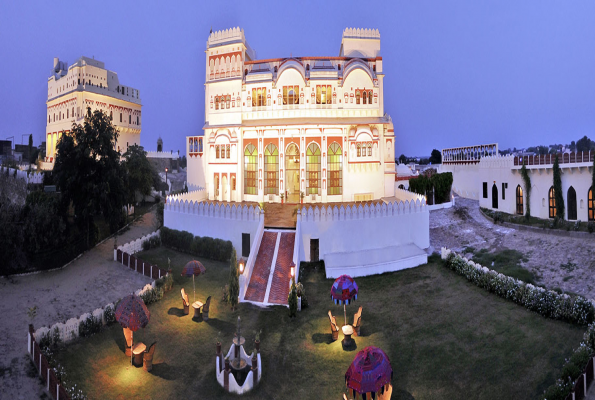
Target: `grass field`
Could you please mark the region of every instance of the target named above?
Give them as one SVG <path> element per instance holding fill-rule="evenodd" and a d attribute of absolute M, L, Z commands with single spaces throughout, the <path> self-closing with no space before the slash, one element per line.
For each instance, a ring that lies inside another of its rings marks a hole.
<path fill-rule="evenodd" d="M 392 399 L 529 399 L 538 397 L 556 378 L 564 360 L 580 342 L 584 329 L 563 322 L 546 319 L 474 286 L 441 265 L 439 258 L 431 257 L 429 264 L 405 271 L 356 279 L 360 289 L 357 302 L 348 306 L 348 323 L 352 320 L 356 307 L 363 306 L 361 336 L 355 338 L 357 350 L 343 351 L 340 341 L 332 342 L 327 312 L 330 308 L 338 321 L 343 321 L 342 307 L 332 304 L 329 294 L 331 283 L 321 272 L 307 272 L 303 279 L 310 306 L 291 320 L 285 307 L 262 309 L 243 303 L 234 313 L 221 300 L 221 289 L 227 282 L 229 271 L 228 264 L 202 260 L 208 272 L 196 279 L 197 298 L 204 301 L 208 295 L 213 295 L 209 321 L 195 323 L 190 316 L 183 316 L 179 289 L 184 287 L 192 301 L 192 279 L 180 277 L 181 268 L 193 257 L 161 247 L 138 254 L 141 258 L 164 267 L 170 257 L 175 281 L 174 289 L 161 301 L 150 306 L 151 321 L 145 330 L 135 333 L 135 339 L 148 344 L 157 341 L 153 371 L 149 373 L 129 365 L 130 361 L 124 354 L 124 338 L 121 327 L 114 325 L 91 337 L 78 340 L 60 351 L 59 359 L 69 375 L 69 381 L 77 383 L 92 398 L 129 399 L 198 398 L 202 399 L 237 398 L 226 394 L 217 384 L 215 376 L 215 345 L 218 334 L 227 353 L 235 330 L 237 315 L 241 316 L 243 334 L 247 339 L 246 351 L 251 351 L 255 331 L 262 328 L 261 345 L 263 376 L 258 388 L 241 398 L 254 399 L 340 399 L 344 390 L 344 374 L 358 350 L 370 345 L 378 346 L 388 354 L 394 371 Z"/>

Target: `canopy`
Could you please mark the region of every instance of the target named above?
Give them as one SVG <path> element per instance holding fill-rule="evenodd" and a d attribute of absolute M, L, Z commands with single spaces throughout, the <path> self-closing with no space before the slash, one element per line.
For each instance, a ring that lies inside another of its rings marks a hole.
<path fill-rule="evenodd" d="M 348 304 L 353 301 L 357 299 L 358 291 L 358 287 L 354 279 L 347 275 L 342 275 L 335 280 L 331 288 L 331 297 L 336 304 Z"/>
<path fill-rule="evenodd" d="M 389 384 L 392 378 L 393 372 L 389 359 L 382 349 L 372 346 L 368 346 L 358 353 L 345 374 L 345 379 L 347 387 L 365 397 L 365 393 L 376 393 L 382 390 L 385 385 Z"/>
<path fill-rule="evenodd" d="M 131 294 L 122 299 L 118 305 L 115 313 L 116 319 L 122 327 L 127 328 L 133 331 L 137 331 L 140 328 L 144 328 L 149 323 L 150 313 L 141 298 L 133 294 Z"/>
<path fill-rule="evenodd" d="M 203 264 L 196 260 L 192 260 L 185 265 L 182 271 L 182 276 L 190 277 L 191 276 L 197 276 L 205 273 L 206 269 Z"/>

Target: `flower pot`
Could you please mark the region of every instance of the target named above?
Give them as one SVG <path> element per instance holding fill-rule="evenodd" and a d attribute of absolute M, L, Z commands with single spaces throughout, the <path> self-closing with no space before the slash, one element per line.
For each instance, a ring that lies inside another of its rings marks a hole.
<path fill-rule="evenodd" d="M 221 354 L 221 343 L 219 342 L 216 343 L 216 348 L 217 354 Z"/>

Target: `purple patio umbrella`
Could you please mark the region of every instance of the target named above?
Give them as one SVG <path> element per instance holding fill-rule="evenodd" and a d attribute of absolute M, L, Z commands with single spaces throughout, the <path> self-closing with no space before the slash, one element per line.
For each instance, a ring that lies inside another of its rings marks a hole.
<path fill-rule="evenodd" d="M 345 374 L 345 379 L 346 385 L 352 392 L 352 397 L 355 398 L 355 392 L 359 393 L 364 398 L 366 398 L 366 393 L 377 393 L 390 383 L 393 375 L 393 371 L 388 358 L 384 351 L 374 346 L 368 346 L 358 353 Z"/>
<path fill-rule="evenodd" d="M 141 328 L 144 328 L 149 323 L 150 313 L 147 308 L 142 299 L 138 296 L 131 294 L 121 300 L 116 309 L 115 315 L 117 322 L 119 322 L 122 327 L 127 328 L 134 332 Z M 132 362 L 132 351 L 131 353 L 131 364 Z"/>
<path fill-rule="evenodd" d="M 358 291 L 358 287 L 354 279 L 347 275 L 342 275 L 335 280 L 331 288 L 331 298 L 336 303 L 334 304 L 344 305 L 344 309 L 345 325 L 347 325 L 346 320 L 346 305 L 353 301 L 357 299 Z"/>
<path fill-rule="evenodd" d="M 185 265 L 182 271 L 182 276 L 191 277 L 192 276 L 193 280 L 194 298 L 195 302 L 195 286 L 194 277 L 205 273 L 206 269 L 203 264 L 196 260 L 192 260 Z"/>

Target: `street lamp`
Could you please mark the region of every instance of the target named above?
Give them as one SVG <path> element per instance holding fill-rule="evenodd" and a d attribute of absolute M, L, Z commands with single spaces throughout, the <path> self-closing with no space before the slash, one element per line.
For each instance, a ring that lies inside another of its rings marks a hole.
<path fill-rule="evenodd" d="M 291 278 L 295 283 L 295 263 L 292 261 L 290 265 L 290 270 Z"/>
<path fill-rule="evenodd" d="M 167 185 L 167 179 L 168 167 L 165 167 L 165 172 L 166 174 L 165 179 L 166 177 L 165 182 Z"/>
<path fill-rule="evenodd" d="M 240 276 L 242 273 L 243 275 L 245 264 L 245 260 L 242 258 L 241 257 L 238 263 L 239 269 Z"/>

